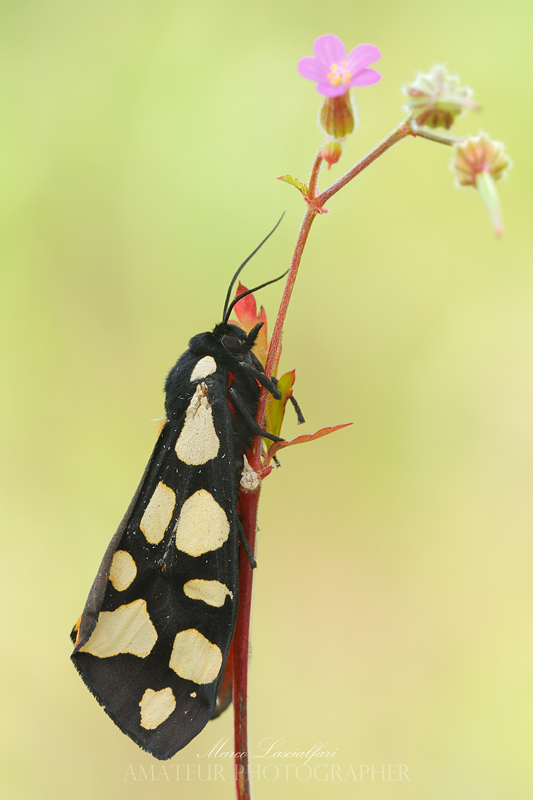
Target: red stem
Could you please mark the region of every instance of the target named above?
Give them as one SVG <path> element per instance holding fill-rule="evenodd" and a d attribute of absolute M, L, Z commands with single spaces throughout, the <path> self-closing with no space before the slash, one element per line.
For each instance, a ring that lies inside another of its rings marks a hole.
<path fill-rule="evenodd" d="M 317 155 L 313 166 L 309 182 L 308 193 L 309 197 L 315 198 L 316 194 L 316 190 L 320 168 L 323 160 L 320 149 Z"/>
<path fill-rule="evenodd" d="M 301 226 L 271 340 L 265 368 L 265 374 L 271 375 L 280 351 L 283 328 L 302 255 L 313 220 L 329 199 L 380 156 L 395 144 L 410 135 L 416 135 L 408 123 L 402 123 L 393 133 L 328 189 L 319 195 L 315 194 L 322 157 L 319 151 L 314 164 L 309 184 L 308 205 Z M 261 467 L 260 459 L 261 437 L 255 438 L 252 457 L 250 462 L 252 467 L 259 472 Z M 267 390 L 263 388 L 261 392 L 256 420 L 262 425 L 265 414 L 267 398 Z"/>
<path fill-rule="evenodd" d="M 271 340 L 265 367 L 265 374 L 271 375 L 276 360 L 280 351 L 283 328 L 302 255 L 312 223 L 318 212 L 310 205 L 306 210 L 301 226 L 279 309 Z M 261 437 L 255 437 L 250 463 L 254 470 L 260 473 L 261 465 L 260 457 L 261 443 Z M 260 396 L 258 407 L 257 419 L 263 424 L 268 394 L 266 389 L 262 389 Z"/>
<path fill-rule="evenodd" d="M 239 567 L 239 606 L 233 642 L 234 652 L 233 682 L 235 774 L 236 794 L 238 800 L 250 800 L 251 796 L 249 769 L 247 726 L 247 682 L 248 674 L 250 618 L 253 574 L 248 556 L 241 545 Z M 243 525 L 251 550 L 255 553 L 255 540 L 257 513 L 260 489 L 253 492 L 246 492 L 240 489 L 240 512 Z"/>
<path fill-rule="evenodd" d="M 241 547 L 239 569 L 239 607 L 234 638 L 234 664 L 233 689 L 235 744 L 235 775 L 237 800 L 251 800 L 249 772 L 247 729 L 247 687 L 249 648 L 249 634 L 253 572 L 243 547 Z M 323 160 L 320 151 L 316 157 L 310 177 L 308 193 L 306 197 L 307 207 L 301 226 L 271 340 L 264 373 L 271 376 L 279 358 L 283 327 L 303 252 L 314 218 L 321 212 L 324 204 L 342 188 L 393 145 L 410 135 L 416 136 L 418 132 L 407 121 L 400 126 L 368 155 L 328 189 L 317 197 L 316 190 L 320 168 Z M 240 491 L 240 509 L 243 526 L 250 548 L 254 552 L 260 487 L 253 492 Z M 248 455 L 250 465 L 261 477 L 261 436 L 254 438 L 253 450 Z M 264 425 L 267 397 L 267 391 L 263 388 L 260 395 L 256 420 L 260 425 Z"/>
<path fill-rule="evenodd" d="M 384 154 L 388 149 L 398 142 L 410 135 L 417 135 L 408 123 L 403 123 L 363 159 L 330 187 L 316 198 L 317 205 L 321 207 L 342 188 L 380 156 Z"/>
<path fill-rule="evenodd" d="M 235 777 L 237 800 L 250 800 L 251 794 L 249 775 L 247 724 L 247 688 L 251 602 L 253 573 L 243 547 L 241 546 L 239 568 L 239 607 L 234 637 L 234 669 L 233 678 Z M 265 369 L 265 374 L 272 374 L 274 364 L 280 349 L 282 329 L 303 251 L 312 222 L 318 212 L 308 206 L 302 223 L 269 348 Z M 260 491 L 260 485 L 255 492 L 240 491 L 240 511 L 245 534 L 253 553 L 255 550 L 255 539 L 257 523 L 257 513 Z M 251 466 L 257 473 L 261 472 L 261 436 L 254 439 L 253 449 L 249 456 Z M 263 421 L 266 409 L 267 391 L 261 391 L 257 419 Z M 322 159 L 320 153 L 315 160 L 310 184 L 315 188 Z"/>

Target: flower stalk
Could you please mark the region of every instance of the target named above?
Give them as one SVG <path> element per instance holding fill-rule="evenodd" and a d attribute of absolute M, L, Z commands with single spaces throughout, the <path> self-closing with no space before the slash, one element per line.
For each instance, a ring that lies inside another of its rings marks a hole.
<path fill-rule="evenodd" d="M 472 137 L 462 142 L 458 142 L 455 147 L 455 157 L 453 165 L 457 182 L 460 187 L 468 186 L 477 189 L 482 200 L 488 211 L 496 236 L 500 236 L 503 232 L 503 220 L 496 182 L 504 177 L 511 165 L 502 143 L 493 140 L 486 134 L 482 133 L 477 137 Z"/>
<path fill-rule="evenodd" d="M 306 206 L 280 304 L 264 368 L 267 375 L 275 375 L 281 352 L 282 332 L 303 254 L 316 215 L 328 213 L 325 204 L 358 175 L 396 144 L 410 136 L 455 148 L 460 183 L 475 185 L 489 208 L 495 227 L 500 219 L 493 179 L 500 177 L 508 163 L 498 149 L 487 150 L 491 168 L 480 168 L 472 161 L 479 150 L 478 139 L 469 148 L 461 150 L 464 141 L 437 134 L 426 126 L 449 128 L 456 117 L 466 109 L 476 109 L 469 88 L 459 87 L 458 78 L 448 76 L 442 67 L 435 68 L 427 75 L 420 75 L 407 90 L 410 116 L 366 156 L 323 192 L 318 192 L 318 180 L 322 163 L 335 164 L 342 152 L 342 139 L 354 128 L 345 109 L 350 106 L 349 87 L 370 85 L 379 81 L 381 75 L 367 66 L 380 58 L 379 49 L 372 45 L 359 45 L 347 55 L 342 41 L 329 33 L 314 42 L 314 58 L 309 57 L 299 60 L 298 69 L 302 76 L 317 83 L 317 91 L 326 98 L 321 121 L 331 137 L 316 155 L 307 187 L 290 176 L 283 176 L 283 180 L 297 187 L 303 196 Z M 240 589 L 239 608 L 234 643 L 234 678 L 233 697 L 235 712 L 235 775 L 238 800 L 251 800 L 248 766 L 247 717 L 247 686 L 250 615 L 253 573 L 247 556 L 241 547 L 239 581 Z M 247 456 L 251 467 L 258 475 L 258 486 L 252 491 L 240 490 L 240 512 L 247 540 L 254 553 L 261 479 L 271 472 L 269 461 L 277 448 L 288 446 L 291 442 L 279 442 L 265 451 L 262 437 L 257 435 Z M 266 388 L 261 388 L 256 419 L 259 425 L 264 426 L 268 394 Z M 293 443 L 318 438 L 342 426 L 337 426 L 309 436 L 298 437 Z"/>

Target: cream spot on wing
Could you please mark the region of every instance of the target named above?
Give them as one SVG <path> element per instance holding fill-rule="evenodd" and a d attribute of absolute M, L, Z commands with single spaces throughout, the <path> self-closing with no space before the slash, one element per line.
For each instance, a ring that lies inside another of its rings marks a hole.
<path fill-rule="evenodd" d="M 211 642 L 198 631 L 194 629 L 188 629 L 177 634 L 175 638 L 169 665 L 180 677 L 198 684 L 207 684 L 213 682 L 219 674 L 222 664 L 222 653 L 219 647 Z"/>
<path fill-rule="evenodd" d="M 175 446 L 175 450 L 179 459 L 189 465 L 199 465 L 204 464 L 216 457 L 219 449 L 220 443 L 214 427 L 212 409 L 208 401 L 206 384 L 199 383 L 186 411 L 182 430 Z"/>
<path fill-rule="evenodd" d="M 207 552 L 215 550 L 222 546 L 229 536 L 230 526 L 226 514 L 210 493 L 201 488 L 188 498 L 183 505 L 176 526 L 176 548 L 192 556 L 199 556 Z"/>
<path fill-rule="evenodd" d="M 109 574 L 109 578 L 114 588 L 118 591 L 123 591 L 129 587 L 135 578 L 137 573 L 137 568 L 134 559 L 127 551 L 121 550 L 117 550 L 114 554 Z"/>
<path fill-rule="evenodd" d="M 159 691 L 155 691 L 149 688 L 145 692 L 139 704 L 141 711 L 141 726 L 148 730 L 154 730 L 169 717 L 176 707 L 176 701 L 172 689 L 168 687 Z"/>
<path fill-rule="evenodd" d="M 157 544 L 163 539 L 165 531 L 170 522 L 176 501 L 175 492 L 163 483 L 159 482 L 148 505 L 145 510 L 140 522 L 140 528 L 149 543 L 153 544 Z"/>
<path fill-rule="evenodd" d="M 196 692 L 192 692 L 191 694 L 190 692 L 190 697 L 195 698 L 197 697 L 197 693 Z"/>
<path fill-rule="evenodd" d="M 209 605 L 215 607 L 222 607 L 228 594 L 232 600 L 234 595 L 224 584 L 215 580 L 207 580 L 195 579 L 184 584 L 184 593 L 190 598 L 196 600 L 200 600 Z"/>
<path fill-rule="evenodd" d="M 147 609 L 146 601 L 139 599 L 131 603 L 120 606 L 114 611 L 108 612 L 104 611 L 100 612 L 97 624 L 88 642 L 80 648 L 80 652 L 86 652 L 101 658 L 105 658 L 123 653 L 129 653 L 142 658 L 146 657 L 151 651 L 157 640 L 157 632 L 151 621 Z"/>
<path fill-rule="evenodd" d="M 203 379 L 216 371 L 217 365 L 214 359 L 210 356 L 206 356 L 198 361 L 192 372 L 190 380 L 192 382 Z"/>

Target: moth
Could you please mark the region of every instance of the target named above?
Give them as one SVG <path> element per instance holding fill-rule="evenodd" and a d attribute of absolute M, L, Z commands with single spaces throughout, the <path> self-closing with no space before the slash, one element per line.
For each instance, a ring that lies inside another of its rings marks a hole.
<path fill-rule="evenodd" d="M 274 231 L 270 233 L 238 269 L 227 292 L 222 320 L 211 332 L 196 334 L 166 379 L 166 419 L 139 486 L 122 521 L 108 547 L 89 594 L 83 613 L 71 634 L 75 646 L 72 659 L 80 675 L 103 708 L 121 730 L 158 759 L 168 759 L 188 744 L 230 701 L 217 705 L 217 689 L 230 651 L 238 607 L 239 541 L 246 548 L 252 567 L 256 564 L 247 544 L 238 511 L 238 489 L 246 452 L 256 434 L 275 441 L 283 441 L 262 429 L 255 421 L 261 385 L 277 398 L 282 397 L 252 350 L 262 322 L 248 333 L 228 321 L 235 302 L 275 281 L 271 281 L 239 295 L 230 303 L 231 292 L 240 271 Z"/>

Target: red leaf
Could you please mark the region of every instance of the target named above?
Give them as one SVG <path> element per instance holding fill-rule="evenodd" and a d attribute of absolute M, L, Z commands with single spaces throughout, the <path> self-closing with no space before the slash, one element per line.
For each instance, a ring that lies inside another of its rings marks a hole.
<path fill-rule="evenodd" d="M 267 315 L 262 305 L 257 313 L 257 305 L 254 295 L 250 294 L 241 300 L 237 302 L 233 309 L 239 321 L 230 320 L 230 324 L 235 324 L 241 327 L 247 334 L 258 322 L 264 322 L 263 326 L 258 335 L 253 350 L 263 366 L 265 364 L 268 351 L 267 328 Z M 237 297 L 248 290 L 240 281 L 235 296 Z"/>
<path fill-rule="evenodd" d="M 316 440 L 337 431 L 354 423 L 346 423 L 335 426 L 323 428 L 313 434 L 307 434 L 299 436 L 293 440 L 281 442 L 275 442 L 270 446 L 267 454 L 266 463 L 280 450 L 290 446 Z"/>

